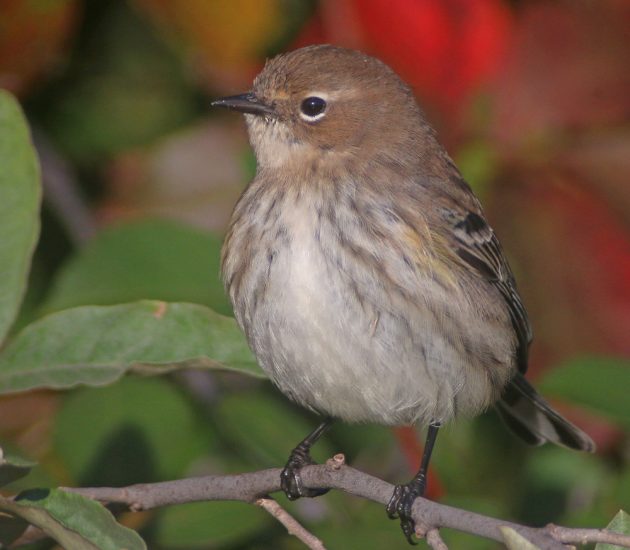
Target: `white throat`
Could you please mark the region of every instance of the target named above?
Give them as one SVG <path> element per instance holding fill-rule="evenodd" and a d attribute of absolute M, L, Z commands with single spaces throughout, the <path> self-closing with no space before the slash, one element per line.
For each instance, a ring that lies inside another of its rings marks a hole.
<path fill-rule="evenodd" d="M 262 118 L 256 115 L 245 114 L 250 141 L 255 152 L 258 168 L 275 168 L 285 165 L 311 153 L 313 149 L 311 145 L 296 141 L 286 124 L 274 118 Z"/>

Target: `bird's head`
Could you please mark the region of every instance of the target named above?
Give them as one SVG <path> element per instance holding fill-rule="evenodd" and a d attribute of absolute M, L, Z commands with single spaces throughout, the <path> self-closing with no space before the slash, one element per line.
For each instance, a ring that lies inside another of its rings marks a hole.
<path fill-rule="evenodd" d="M 426 123 L 408 86 L 384 63 L 360 52 L 327 45 L 305 47 L 270 59 L 257 77 L 250 92 L 217 100 L 213 104 L 245 113 L 251 142 L 260 167 L 277 167 L 323 158 L 335 159 L 340 156 L 372 158 L 377 154 L 397 160 L 411 153 L 406 149 L 415 149 L 414 157 L 418 158 L 418 144 L 423 135 L 432 136 L 432 131 Z"/>

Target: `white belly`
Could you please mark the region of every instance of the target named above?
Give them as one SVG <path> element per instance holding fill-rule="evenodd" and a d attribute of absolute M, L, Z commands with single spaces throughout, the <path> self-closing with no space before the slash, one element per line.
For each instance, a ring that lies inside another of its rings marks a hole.
<path fill-rule="evenodd" d="M 457 412 L 476 413 L 488 404 L 492 391 L 488 381 L 469 365 L 459 346 L 453 344 L 458 335 L 444 334 L 444 319 L 439 319 L 421 305 L 408 303 L 400 295 L 384 292 L 376 276 L 363 268 L 351 275 L 346 265 L 326 252 L 327 237 L 324 227 L 316 236 L 314 214 L 311 210 L 295 208 L 284 212 L 284 223 L 291 228 L 291 245 L 279 247 L 269 268 L 264 300 L 250 315 L 249 340 L 262 366 L 279 388 L 297 402 L 322 413 L 347 420 L 395 425 L 448 420 Z M 418 282 L 419 288 L 434 296 L 444 295 L 444 289 L 428 279 Z M 477 323 L 475 312 L 470 311 L 470 325 Z"/>

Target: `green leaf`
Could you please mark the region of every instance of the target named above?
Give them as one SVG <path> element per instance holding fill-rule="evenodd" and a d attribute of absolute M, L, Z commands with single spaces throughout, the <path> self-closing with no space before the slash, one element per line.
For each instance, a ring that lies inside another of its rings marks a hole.
<path fill-rule="evenodd" d="M 39 211 L 41 192 L 38 163 L 31 141 L 26 121 L 17 102 L 8 92 L 0 90 L 0 279 L 0 343 L 4 340 L 18 312 L 26 287 L 31 260 L 39 232 Z"/>
<path fill-rule="evenodd" d="M 237 502 L 203 502 L 170 507 L 162 511 L 156 526 L 155 541 L 162 547 L 175 549 L 179 548 L 190 550 L 195 548 L 204 549 L 210 547 L 214 548 L 241 544 L 254 537 L 263 529 L 270 524 L 269 517 L 264 511 L 249 504 Z"/>
<path fill-rule="evenodd" d="M 67 388 L 81 384 L 92 385 L 103 385 L 114 382 L 128 370 L 133 369 L 152 374 L 163 373 L 170 369 L 189 367 L 233 370 L 255 376 L 263 376 L 246 344 L 244 337 L 232 318 L 224 317 L 203 306 L 193 304 L 142 301 L 118 306 L 87 306 L 62 311 L 48 316 L 30 325 L 18 334 L 0 356 L 0 393 L 18 392 L 35 388 Z"/>
<path fill-rule="evenodd" d="M 161 220 L 145 220 L 138 222 L 118 225 L 101 233 L 63 267 L 53 285 L 53 289 L 43 308 L 46 313 L 83 305 L 112 305 L 144 299 L 197 303 L 206 305 L 223 314 L 231 314 L 231 307 L 219 277 L 221 240 L 213 235 L 171 221 Z"/>
<path fill-rule="evenodd" d="M 14 455 L 2 453 L 4 452 L 0 448 L 0 487 L 4 486 L 14 481 L 27 475 L 36 464 L 35 463 Z"/>
<path fill-rule="evenodd" d="M 184 476 L 195 459 L 210 455 L 216 438 L 213 427 L 203 424 L 195 415 L 192 404 L 176 386 L 163 379 L 128 377 L 113 385 L 102 388 L 85 388 L 67 395 L 56 418 L 54 437 L 54 451 L 68 469 L 74 481 L 84 485 L 124 485 L 141 482 L 148 482 Z"/>
<path fill-rule="evenodd" d="M 611 522 L 607 525 L 607 529 L 625 535 L 630 535 L 630 515 L 621 509 L 615 516 Z M 595 550 L 623 550 L 623 548 L 617 545 L 599 543 L 595 546 Z"/>
<path fill-rule="evenodd" d="M 117 523 L 112 514 L 100 504 L 82 496 L 55 489 L 49 490 L 32 490 L 21 493 L 14 501 L 0 497 L 0 509 L 22 518 L 43 530 L 67 550 L 147 550 L 144 542 L 137 533 Z"/>
<path fill-rule="evenodd" d="M 512 528 L 505 526 L 499 527 L 505 543 L 508 550 L 540 550 L 540 548 L 529 541 Z"/>
<path fill-rule="evenodd" d="M 628 397 L 628 388 L 630 388 L 630 361 L 621 359 L 597 357 L 586 357 L 574 360 L 549 371 L 538 384 L 542 391 L 550 396 L 559 397 L 586 406 L 604 415 L 625 426 L 630 428 L 630 401 Z"/>

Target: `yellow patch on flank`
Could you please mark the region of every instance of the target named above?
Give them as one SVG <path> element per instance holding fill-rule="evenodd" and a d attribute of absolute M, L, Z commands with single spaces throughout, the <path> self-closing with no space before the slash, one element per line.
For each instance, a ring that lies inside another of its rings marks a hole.
<path fill-rule="evenodd" d="M 446 286 L 456 288 L 457 284 L 456 278 L 452 268 L 454 261 L 448 245 L 443 239 L 436 235 L 432 235 L 427 226 L 422 235 L 413 227 L 406 225 L 403 231 L 402 240 L 411 252 L 409 255 L 415 262 L 416 267 L 423 272 L 431 272 Z"/>

